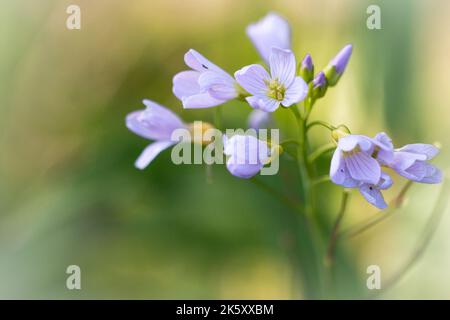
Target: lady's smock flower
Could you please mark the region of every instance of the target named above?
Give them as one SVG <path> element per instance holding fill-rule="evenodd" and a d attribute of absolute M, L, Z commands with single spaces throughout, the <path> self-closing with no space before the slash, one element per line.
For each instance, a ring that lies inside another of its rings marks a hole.
<path fill-rule="evenodd" d="M 247 179 L 252 177 L 257 174 L 270 159 L 270 149 L 268 145 L 265 141 L 260 140 L 253 136 L 249 135 L 235 135 L 230 138 L 224 137 L 224 154 L 229 157 L 226 163 L 226 167 L 231 174 L 237 177 Z"/>
<path fill-rule="evenodd" d="M 281 105 L 288 107 L 304 99 L 308 92 L 308 86 L 301 77 L 296 77 L 296 62 L 294 54 L 289 50 L 273 48 L 270 58 L 270 75 L 262 65 L 253 64 L 245 67 L 235 73 L 235 78 L 240 85 L 252 95 L 246 98 L 249 103 L 253 108 L 260 109 L 267 112 L 273 112 Z"/>
<path fill-rule="evenodd" d="M 126 116 L 126 125 L 131 131 L 140 136 L 150 140 L 156 140 L 146 147 L 136 161 L 135 166 L 141 170 L 148 166 L 151 162 L 159 153 L 177 143 L 177 141 L 171 141 L 171 135 L 174 130 L 187 127 L 178 116 L 168 109 L 150 100 L 145 100 L 142 102 L 146 105 L 146 109 L 132 112 Z"/>
<path fill-rule="evenodd" d="M 248 26 L 246 32 L 248 36 L 266 63 L 269 63 L 272 48 L 275 47 L 283 49 L 291 49 L 291 30 L 288 21 L 276 13 L 270 13 L 257 22 Z"/>
<path fill-rule="evenodd" d="M 237 84 L 233 77 L 223 70 L 211 62 L 195 50 L 191 49 L 184 55 L 184 62 L 193 70 L 183 71 L 174 76 L 173 81 L 173 92 L 177 98 L 181 100 L 184 108 L 207 108 L 219 105 L 235 98 L 238 96 Z"/>

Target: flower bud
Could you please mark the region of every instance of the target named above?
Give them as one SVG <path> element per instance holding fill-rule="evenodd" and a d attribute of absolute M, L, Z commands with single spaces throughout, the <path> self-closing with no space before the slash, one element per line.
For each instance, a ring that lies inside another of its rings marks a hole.
<path fill-rule="evenodd" d="M 299 75 L 304 79 L 306 83 L 308 83 L 313 79 L 314 73 L 314 67 L 311 55 L 307 54 L 300 64 Z"/>
<path fill-rule="evenodd" d="M 333 58 L 324 70 L 325 75 L 329 86 L 333 86 L 336 85 L 343 73 L 349 61 L 350 57 L 352 53 L 352 45 L 347 45 Z"/>
<path fill-rule="evenodd" d="M 337 143 L 341 138 L 346 136 L 350 134 L 350 130 L 345 126 L 341 125 L 331 132 L 332 139 Z"/>
<path fill-rule="evenodd" d="M 324 96 L 328 87 L 327 80 L 325 76 L 324 72 L 321 71 L 319 74 L 317 74 L 313 81 L 312 90 L 312 96 L 315 100 Z"/>

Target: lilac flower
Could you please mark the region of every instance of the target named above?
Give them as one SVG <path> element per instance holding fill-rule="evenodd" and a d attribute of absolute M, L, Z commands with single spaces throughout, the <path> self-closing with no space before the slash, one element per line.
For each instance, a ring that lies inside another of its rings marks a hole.
<path fill-rule="evenodd" d="M 402 176 L 408 179 L 416 182 L 434 184 L 442 182 L 442 172 L 434 166 L 425 161 L 433 159 L 439 152 L 439 149 L 429 144 L 419 144 L 409 144 L 399 149 L 396 149 L 394 153 L 394 158 L 390 166 L 393 169 Z"/>
<path fill-rule="evenodd" d="M 181 100 L 184 108 L 207 108 L 219 105 L 235 98 L 238 96 L 237 85 L 232 76 L 211 62 L 195 50 L 191 49 L 184 55 L 185 63 L 193 70 L 183 71 L 174 76 L 173 81 L 173 92 L 177 98 Z"/>
<path fill-rule="evenodd" d="M 330 62 L 327 66 L 324 71 L 329 85 L 334 86 L 338 81 L 344 72 L 349 60 L 352 53 L 352 45 L 346 45 Z"/>
<path fill-rule="evenodd" d="M 246 31 L 248 36 L 251 40 L 265 62 L 269 63 L 272 48 L 275 47 L 283 49 L 291 49 L 291 32 L 289 24 L 284 18 L 275 13 L 270 13 L 257 22 L 248 26 Z"/>
<path fill-rule="evenodd" d="M 384 133 L 380 133 L 373 139 L 385 146 L 384 149 L 379 150 L 375 150 L 375 156 L 380 163 L 381 164 L 390 167 L 402 176 L 410 180 L 417 182 L 434 184 L 442 182 L 442 174 L 440 170 L 434 166 L 426 162 L 427 161 L 432 159 L 439 153 L 439 149 L 432 145 L 428 144 L 409 144 L 399 149 L 395 149 L 390 138 Z"/>
<path fill-rule="evenodd" d="M 350 188 L 354 188 L 364 183 L 372 185 L 376 185 L 379 183 L 381 175 L 381 167 L 377 160 L 371 156 L 375 145 L 372 138 L 361 135 L 348 135 L 339 139 L 337 147 L 333 155 L 330 168 L 330 176 L 332 181 L 336 184 Z"/>
<path fill-rule="evenodd" d="M 248 127 L 256 130 L 263 129 L 267 128 L 269 125 L 272 119 L 271 114 L 267 112 L 258 109 L 254 109 L 249 115 L 248 120 Z"/>
<path fill-rule="evenodd" d="M 146 105 L 146 109 L 132 112 L 126 116 L 126 125 L 129 130 L 142 137 L 155 141 L 146 147 L 136 161 L 135 166 L 141 170 L 148 166 L 151 162 L 159 153 L 177 143 L 176 141 L 171 141 L 171 135 L 174 130 L 181 128 L 186 128 L 186 126 L 177 115 L 170 110 L 150 100 L 145 100 L 142 102 Z"/>
<path fill-rule="evenodd" d="M 247 179 L 252 177 L 260 171 L 270 158 L 270 150 L 266 142 L 262 141 L 251 135 L 235 135 L 230 138 L 224 137 L 224 154 L 229 156 L 226 165 L 229 172 L 236 177 Z"/>
<path fill-rule="evenodd" d="M 296 77 L 296 62 L 294 54 L 289 50 L 273 48 L 270 58 L 270 74 L 260 65 L 254 64 L 245 67 L 235 73 L 235 78 L 240 85 L 252 95 L 246 98 L 250 105 L 255 108 L 268 112 L 273 112 L 281 105 L 288 107 L 302 100 L 306 97 L 308 91 L 308 87 L 304 80 L 300 77 Z"/>

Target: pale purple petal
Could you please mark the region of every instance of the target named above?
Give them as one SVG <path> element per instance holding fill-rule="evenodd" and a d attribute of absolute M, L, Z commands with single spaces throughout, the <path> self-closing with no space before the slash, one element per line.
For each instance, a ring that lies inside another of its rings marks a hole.
<path fill-rule="evenodd" d="M 149 145 L 143 150 L 141 154 L 138 158 L 135 163 L 136 168 L 143 170 L 145 168 L 154 160 L 159 153 L 173 145 L 174 145 L 174 142 L 170 141 L 158 141 Z"/>
<path fill-rule="evenodd" d="M 280 103 L 280 101 L 274 99 L 267 96 L 251 96 L 246 98 L 246 99 L 253 108 L 261 110 L 267 112 L 274 112 L 279 107 Z"/>
<path fill-rule="evenodd" d="M 224 103 L 224 100 L 221 100 L 213 98 L 208 92 L 204 92 L 206 93 L 200 93 L 196 95 L 189 96 L 182 99 L 183 107 L 186 109 L 197 109 L 213 107 Z"/>
<path fill-rule="evenodd" d="M 213 71 L 218 73 L 227 74 L 225 71 L 207 59 L 202 55 L 195 50 L 194 49 L 190 49 L 185 55 L 184 59 L 186 64 L 187 65 L 194 70 L 201 72 L 209 71 Z"/>
<path fill-rule="evenodd" d="M 384 190 L 389 188 L 393 185 L 393 181 L 391 177 L 387 174 L 385 172 L 381 172 L 381 176 L 380 181 L 377 186 L 378 189 Z"/>
<path fill-rule="evenodd" d="M 398 171 L 402 171 L 407 169 L 413 165 L 416 161 L 420 161 L 422 162 L 426 160 L 426 155 L 422 154 L 416 154 L 408 152 L 396 151 L 394 154 L 394 159 L 392 164 L 391 167 Z"/>
<path fill-rule="evenodd" d="M 169 140 L 173 131 L 177 129 L 185 127 L 185 125 L 177 115 L 170 110 L 150 100 L 144 100 L 143 102 L 147 107 L 145 110 L 135 111 L 127 115 L 126 120 L 126 126 L 134 133 L 145 138 L 153 140 Z"/>
<path fill-rule="evenodd" d="M 293 82 L 295 77 L 296 71 L 296 62 L 294 54 L 290 50 L 286 50 L 278 48 L 272 48 L 272 52 L 270 56 L 270 65 L 271 75 L 272 79 L 276 79 L 286 87 L 289 87 Z"/>
<path fill-rule="evenodd" d="M 201 93 L 201 89 L 198 82 L 201 73 L 196 71 L 182 71 L 174 76 L 173 81 L 173 92 L 176 97 L 181 100 L 186 97 L 187 97 Z"/>
<path fill-rule="evenodd" d="M 424 144 L 418 143 L 416 144 L 410 144 L 406 145 L 398 150 L 398 151 L 424 155 L 426 156 L 426 160 L 429 160 L 433 158 L 439 153 L 439 149 L 434 146 L 430 144 Z"/>
<path fill-rule="evenodd" d="M 304 80 L 300 77 L 296 77 L 294 81 L 288 89 L 286 90 L 284 99 L 281 103 L 283 106 L 288 107 L 303 100 L 307 95 L 308 93 L 308 86 Z"/>
<path fill-rule="evenodd" d="M 356 180 L 362 182 L 376 185 L 379 182 L 381 174 L 381 168 L 377 161 L 373 158 L 363 152 L 358 152 L 353 154 L 344 156 L 344 160 L 351 177 Z"/>
<path fill-rule="evenodd" d="M 347 136 L 340 138 L 338 142 L 338 147 L 342 150 L 348 152 L 354 150 L 358 145 L 362 151 L 368 151 L 373 148 L 373 144 L 371 140 L 367 137 L 360 135 L 347 135 Z"/>
<path fill-rule="evenodd" d="M 261 110 L 255 109 L 250 114 L 248 118 L 248 127 L 256 130 L 268 128 L 271 122 L 271 114 L 267 112 Z"/>
<path fill-rule="evenodd" d="M 376 157 L 379 162 L 383 165 L 389 165 L 393 162 L 394 158 L 394 149 L 392 141 L 386 133 L 382 132 L 376 135 L 372 141 L 378 147 L 378 151 Z"/>
<path fill-rule="evenodd" d="M 229 158 L 227 161 L 227 168 L 232 175 L 242 178 L 249 178 L 257 174 L 263 167 L 269 156 L 269 149 L 267 143 L 249 135 L 236 135 L 228 139 L 224 139 L 224 152 Z"/>
<path fill-rule="evenodd" d="M 263 59 L 268 63 L 272 47 L 277 47 L 283 49 L 291 49 L 291 33 L 289 23 L 282 17 L 275 13 L 269 13 L 264 18 L 257 22 L 248 26 L 246 32 Z"/>
<path fill-rule="evenodd" d="M 268 81 L 270 81 L 270 76 L 268 73 L 261 65 L 254 64 L 245 67 L 239 70 L 235 73 L 235 77 L 238 83 L 248 92 L 253 95 L 259 95 L 261 96 L 265 95 L 268 89 L 266 83 Z"/>
<path fill-rule="evenodd" d="M 442 172 L 436 167 L 430 164 L 426 164 L 426 174 L 424 178 L 420 181 L 419 182 L 423 183 L 434 184 L 441 183 L 442 181 Z"/>
<path fill-rule="evenodd" d="M 209 71 L 202 73 L 198 79 L 198 83 L 203 91 L 208 91 L 211 96 L 219 100 L 230 100 L 236 98 L 238 95 L 236 88 L 236 84 L 234 79 L 231 76 Z"/>
<path fill-rule="evenodd" d="M 336 149 L 334 153 L 331 161 L 330 172 L 330 177 L 333 183 L 349 188 L 357 187 L 359 183 L 352 178 L 346 169 L 344 159 L 343 161 L 342 150 Z"/>
<path fill-rule="evenodd" d="M 380 209 L 385 209 L 387 206 L 382 194 L 375 186 L 367 184 L 364 184 L 359 187 L 360 194 L 361 193 L 368 202 Z"/>

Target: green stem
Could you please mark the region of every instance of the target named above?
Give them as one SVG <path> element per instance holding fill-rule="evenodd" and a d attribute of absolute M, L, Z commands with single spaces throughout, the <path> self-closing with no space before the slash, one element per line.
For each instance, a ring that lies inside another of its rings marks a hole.
<path fill-rule="evenodd" d="M 390 202 L 387 210 L 382 211 L 377 215 L 367 220 L 349 228 L 341 232 L 338 236 L 340 238 L 352 238 L 359 235 L 369 229 L 377 225 L 381 222 L 393 215 L 397 210 L 403 203 L 407 192 L 412 185 L 412 181 L 408 181 L 395 198 Z"/>
<path fill-rule="evenodd" d="M 346 190 L 344 189 L 342 196 L 341 208 L 340 209 L 332 229 L 327 251 L 326 259 L 325 261 L 327 266 L 331 266 L 333 262 L 334 258 L 335 247 L 338 239 L 338 232 L 340 225 L 345 213 L 347 206 L 350 193 Z"/>
<path fill-rule="evenodd" d="M 335 130 L 337 128 L 332 125 L 324 121 L 322 121 L 316 120 L 318 121 L 314 121 L 310 123 L 309 123 L 306 129 L 308 132 L 312 127 L 317 126 L 321 126 L 326 128 L 331 131 Z"/>
<path fill-rule="evenodd" d="M 330 144 L 326 144 L 320 147 L 314 151 L 309 155 L 308 160 L 309 163 L 313 163 L 321 156 L 326 153 L 335 149 L 336 149 L 336 145 L 333 143 L 328 143 Z"/>

